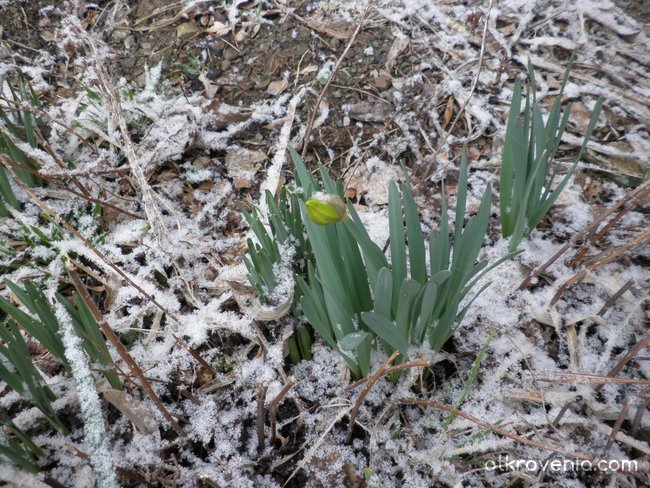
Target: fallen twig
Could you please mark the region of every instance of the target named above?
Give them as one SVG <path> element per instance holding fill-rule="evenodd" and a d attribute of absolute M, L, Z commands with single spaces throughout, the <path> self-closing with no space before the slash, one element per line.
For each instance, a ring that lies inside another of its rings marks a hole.
<path fill-rule="evenodd" d="M 602 457 L 606 458 L 613 444 L 617 434 L 619 432 L 630 406 L 629 402 L 625 402 L 622 409 L 613 426 L 602 453 Z"/>
<path fill-rule="evenodd" d="M 405 363 L 387 368 L 382 372 L 380 376 L 384 376 L 394 372 L 415 367 L 428 367 L 432 365 L 431 361 L 420 360 Z M 352 390 L 368 381 L 368 378 L 363 378 L 345 387 L 346 391 Z"/>
<path fill-rule="evenodd" d="M 566 403 L 565 404 L 558 413 L 555 418 L 552 422 L 551 425 L 556 428 L 558 427 L 561 420 L 564 415 L 569 408 L 573 409 L 574 404 L 582 401 L 582 396 L 579 396 L 574 399 Z"/>
<path fill-rule="evenodd" d="M 548 377 L 538 377 L 537 380 L 548 383 L 559 383 L 577 385 L 575 384 L 586 385 L 601 385 L 614 383 L 619 384 L 631 384 L 650 385 L 650 380 L 615 377 L 611 376 L 606 376 L 584 373 L 578 373 L 555 371 L 546 373 L 550 376 Z"/>
<path fill-rule="evenodd" d="M 420 192 L 426 181 L 430 175 L 439 154 L 464 113 L 477 87 L 483 64 L 490 15 L 492 8 L 493 0 L 489 0 L 487 11 L 484 18 L 484 26 L 479 57 L 479 62 L 476 75 L 471 86 L 469 94 L 465 101 L 459 110 L 449 129 L 445 134 L 442 140 L 431 158 L 429 163 L 414 188 L 414 192 Z"/>
<path fill-rule="evenodd" d="M 607 377 L 613 377 L 619 373 L 624 368 L 626 364 L 634 358 L 639 352 L 650 344 L 650 335 L 648 335 L 634 345 L 626 355 L 622 358 L 619 361 L 614 368 L 613 368 L 607 373 Z"/>
<path fill-rule="evenodd" d="M 587 260 L 585 264 L 591 269 L 595 269 L 616 259 L 624 253 L 642 243 L 650 238 L 650 230 L 647 230 L 634 238 L 613 250 L 609 251 L 605 251 Z"/>
<path fill-rule="evenodd" d="M 607 310 L 617 302 L 622 296 L 625 292 L 632 288 L 633 284 L 634 284 L 633 280 L 629 280 L 613 295 L 609 298 L 597 313 L 598 316 L 604 316 Z"/>
<path fill-rule="evenodd" d="M 353 430 L 358 412 L 363 401 L 376 381 L 381 377 L 388 366 L 400 353 L 396 350 L 378 369 L 366 383 L 355 403 L 350 415 L 347 437 L 347 442 L 350 443 L 352 439 Z"/>
<path fill-rule="evenodd" d="M 641 403 L 637 405 L 637 409 L 630 431 L 631 436 L 636 437 L 641 425 L 641 421 L 644 414 L 648 405 L 648 396 L 646 396 Z"/>
<path fill-rule="evenodd" d="M 149 383 L 142 370 L 130 355 L 113 330 L 106 321 L 78 275 L 74 270 L 68 267 L 67 271 L 77 291 L 99 325 L 102 331 L 132 372 L 140 381 L 140 385 L 151 399 L 162 414 L 172 427 L 181 437 L 187 436 L 180 426 L 166 408 Z"/>
<path fill-rule="evenodd" d="M 519 287 L 521 291 L 529 286 L 533 279 L 539 276 L 558 259 L 573 245 L 596 231 L 600 225 L 607 217 L 615 212 L 622 206 L 630 202 L 631 205 L 637 203 L 650 194 L 650 181 L 646 181 L 613 205 L 596 218 L 594 222 L 575 235 L 568 241 L 550 258 L 543 264 L 531 272 L 522 282 Z"/>
<path fill-rule="evenodd" d="M 412 398 L 401 398 L 397 401 L 402 404 L 436 408 L 466 419 L 476 424 L 485 429 L 490 430 L 495 433 L 511 439 L 517 442 L 541 449 L 558 453 L 571 458 L 588 460 L 592 460 L 593 456 L 586 455 L 581 453 L 565 450 L 561 448 L 534 441 L 522 436 L 511 433 L 501 428 L 479 419 L 458 409 L 442 404 L 436 402 L 423 400 Z"/>
<path fill-rule="evenodd" d="M 355 41 L 366 19 L 371 7 L 373 0 L 368 0 L 366 7 L 360 19 L 356 29 L 347 44 L 343 52 L 335 64 L 330 75 L 327 80 L 317 100 L 311 115 L 306 129 L 305 136 L 301 153 L 301 159 L 305 159 L 314 122 L 318 112 L 320 105 L 342 62 L 352 45 Z"/>
<path fill-rule="evenodd" d="M 578 283 L 584 279 L 588 271 L 584 270 L 576 274 L 561 285 L 553 297 L 550 302 L 550 306 L 555 305 L 560 298 L 567 289 L 571 286 Z"/>

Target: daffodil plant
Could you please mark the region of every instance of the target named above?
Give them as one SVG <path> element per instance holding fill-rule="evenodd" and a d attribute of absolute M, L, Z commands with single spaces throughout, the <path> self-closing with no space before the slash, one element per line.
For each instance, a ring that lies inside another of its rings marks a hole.
<path fill-rule="evenodd" d="M 462 153 L 452 240 L 449 234 L 444 183 L 442 187 L 442 205 L 439 229 L 430 233 L 428 254 L 416 206 L 409 183 L 402 184 L 402 199 L 395 184 L 391 183 L 389 190 L 389 223 L 391 262 L 384 263 L 371 281 L 374 303 L 374 310 L 360 314 L 365 325 L 378 336 L 387 355 L 398 349 L 404 359 L 411 345 L 422 345 L 426 340 L 432 349 L 438 351 L 451 336 L 463 319 L 472 303 L 491 283 L 486 283 L 469 299 L 469 294 L 485 274 L 515 254 L 511 253 L 489 265 L 487 261 L 478 259 L 487 231 L 492 193 L 490 185 L 485 189 L 478 212 L 465 223 L 467 192 L 467 152 L 465 146 Z M 376 254 L 376 248 L 361 240 L 361 248 L 369 247 L 364 255 Z"/>
<path fill-rule="evenodd" d="M 602 104 L 602 98 L 597 101 L 592 112 L 582 146 L 576 159 L 559 182 L 554 188 L 558 169 L 556 165 L 548 176 L 554 158 L 568 123 L 571 110 L 570 104 L 561 112 L 562 99 L 571 68 L 573 59 L 571 57 L 556 98 L 545 124 L 540 105 L 536 97 L 536 86 L 532 63 L 528 62 L 528 82 L 526 90 L 524 111 L 520 113 L 521 109 L 522 89 L 520 80 L 516 80 L 506 130 L 500 175 L 500 215 L 503 237 L 510 237 L 510 250 L 515 250 L 545 216 L 555 202 L 573 174 L 584 151 L 598 118 Z"/>
<path fill-rule="evenodd" d="M 484 286 L 469 299 L 468 294 L 488 271 L 513 255 L 509 254 L 490 266 L 477 258 L 486 234 L 492 193 L 489 185 L 484 194 L 478 212 L 465 223 L 467 191 L 467 156 L 465 147 L 462 154 L 453 237 L 449 235 L 446 198 L 443 185 L 440 228 L 430 233 L 428 254 L 419 216 L 410 186 L 404 182 L 401 196 L 396 184 L 391 183 L 389 190 L 389 225 L 391 257 L 390 261 L 377 243 L 373 242 L 351 202 L 344 203 L 342 185 L 334 181 L 324 167 L 320 166 L 321 184 L 308 170 L 295 151 L 290 150 L 295 167 L 295 180 L 301 191 L 294 191 L 288 212 L 270 204 L 270 225 L 275 239 L 271 238 L 255 215 L 246 214 L 260 244 L 249 242 L 250 258 L 246 260 L 252 285 L 257 289 L 270 289 L 274 259 L 279 260 L 278 242 L 283 243 L 291 236 L 306 251 L 301 268 L 294 267 L 299 307 L 294 307 L 294 313 L 302 313 L 324 341 L 344 358 L 355 378 L 369 374 L 371 350 L 379 344 L 387 355 L 396 350 L 406 359 L 410 345 L 420 345 L 426 341 L 435 351 L 440 349 L 463 319 L 472 302 L 489 284 Z M 282 206 L 288 204 L 281 195 Z"/>

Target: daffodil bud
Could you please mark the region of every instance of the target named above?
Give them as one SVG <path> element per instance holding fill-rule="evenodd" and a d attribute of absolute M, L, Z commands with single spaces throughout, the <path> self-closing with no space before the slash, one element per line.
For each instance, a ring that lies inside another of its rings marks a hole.
<path fill-rule="evenodd" d="M 346 206 L 339 196 L 333 194 L 321 192 L 316 192 L 310 199 L 306 201 L 306 205 L 307 213 L 310 219 L 317 224 L 324 225 L 336 223 L 342 220 L 350 219 L 346 212 Z"/>

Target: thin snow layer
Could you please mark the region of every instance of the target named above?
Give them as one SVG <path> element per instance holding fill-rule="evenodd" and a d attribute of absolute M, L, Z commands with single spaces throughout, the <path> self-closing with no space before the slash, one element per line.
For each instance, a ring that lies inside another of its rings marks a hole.
<path fill-rule="evenodd" d="M 201 95 L 171 96 L 165 88 L 160 65 L 148 70 L 146 85 L 142 90 L 117 83 L 123 117 L 131 127 L 146 118 L 135 155 L 147 177 L 156 174 L 166 163 L 179 161 L 180 175 L 153 188 L 156 206 L 167 211 L 162 221 L 173 240 L 173 248 L 161 248 L 139 206 L 139 198 L 109 200 L 140 217 L 114 215 L 108 236 L 98 236 L 100 226 L 89 205 L 53 188 L 33 190 L 56 212 L 63 215 L 144 290 L 180 319 L 177 323 L 144 298 L 79 241 L 62 236 L 56 224 L 43 226 L 41 212 L 17 186 L 12 185 L 24 209 L 0 224 L 2 238 L 37 241 L 14 259 L 45 261 L 52 284 L 65 275 L 61 259 L 73 254 L 105 273 L 107 320 L 116 330 L 137 334 L 130 352 L 162 398 L 177 398 L 177 384 L 187 385 L 199 404 L 187 399 L 166 403 L 172 414 L 187 421 L 184 427 L 191 441 L 210 446 L 202 458 L 181 443 L 138 433 L 123 416 L 111 426 L 109 447 L 92 376 L 66 313 L 57 308 L 77 380 L 86 435 L 79 428 L 69 436 L 42 436 L 37 439 L 60 464 L 48 474 L 70 486 L 92 486 L 93 480 L 86 464 L 65 447 L 85 437 L 94 468 L 113 484 L 113 467 L 176 470 L 179 485 L 190 486 L 202 478 L 222 486 L 279 486 L 276 479 L 252 468 L 260 462 L 255 425 L 256 386 L 267 385 L 266 407 L 284 386 L 285 328 L 271 324 L 262 331 L 274 340 L 263 355 L 251 318 L 232 309 L 233 293 L 219 288 L 220 254 L 241 244 L 239 237 L 226 237 L 232 184 L 210 168 L 197 169 L 184 158 L 188 150 L 227 151 L 240 134 L 263 125 L 276 126 L 273 156 L 264 187 L 274 192 L 286 162 L 286 144 L 304 137 L 306 122 L 293 115 L 306 92 L 286 93 L 243 107 L 223 103 L 216 109 Z M 410 357 L 436 361 L 433 388 L 425 390 L 427 399 L 458 407 L 477 418 L 539 442 L 586 454 L 600 453 L 625 402 L 635 403 L 641 391 L 611 384 L 595 395 L 593 387 L 560 381 L 554 372 L 607 374 L 645 331 L 640 325 L 650 283 L 645 267 L 612 263 L 588 274 L 583 282 L 568 288 L 553 306 L 549 304 L 565 280 L 576 273 L 564 257 L 547 269 L 553 286 L 538 278 L 528 290 L 518 290 L 525 275 L 553 255 L 564 241 L 592 221 L 591 210 L 573 179 L 552 211 L 554 237 L 536 229 L 522 245 L 524 252 L 491 272 L 474 290 L 491 281 L 454 333 L 455 354 L 437 354 L 423 347 Z M 545 2 L 522 0 L 493 1 L 481 74 L 471 100 L 470 88 L 477 73 L 483 21 L 474 22 L 484 7 L 470 8 L 457 2 L 379 0 L 373 4 L 367 26 L 393 30 L 395 38 L 408 37 L 408 55 L 421 60 L 412 74 L 391 80 L 390 101 L 399 111 L 393 136 L 375 134 L 369 146 L 386 152 L 361 162 L 358 185 L 371 206 L 359 211 L 372 239 L 381 245 L 387 241 L 386 182 L 403 176 L 396 163 L 405 150 L 415 155 L 416 166 L 424 164 L 446 132 L 436 108 L 453 96 L 457 106 L 467 101 L 464 139 L 450 137 L 438 160 L 452 161 L 451 145 L 496 133 L 493 151 L 499 153 L 514 76 L 521 77 L 528 58 L 538 71 L 539 99 L 545 104 L 556 95 L 564 64 L 552 58 L 557 49 L 575 50 L 577 63 L 595 68 L 572 79 L 565 95 L 592 108 L 598 95 L 617 118 L 610 122 L 632 150 L 591 143 L 593 152 L 630 157 L 647 166 L 650 147 L 647 127 L 640 124 L 630 130 L 617 119 L 648 120 L 647 90 L 636 80 L 648 78 L 647 66 L 627 60 L 647 58 L 648 40 L 637 24 L 608 1 Z M 347 468 L 368 469 L 369 486 L 407 486 L 508 484 L 508 474 L 469 470 L 457 457 L 493 460 L 504 450 L 520 458 L 544 459 L 549 453 L 494 434 L 459 416 L 443 429 L 448 414 L 436 409 L 397 406 L 396 398 L 411 397 L 421 369 L 415 368 L 395 384 L 381 377 L 360 407 L 358 423 L 367 440 L 345 444 L 345 420 L 362 387 L 345 391 L 350 376 L 341 357 L 316 338 L 311 361 L 303 361 L 291 370 L 297 382 L 284 401 L 296 399 L 306 408 L 279 428 L 302 422 L 300 452 L 285 462 L 291 472 L 305 459 L 301 473 L 309 486 L 339 485 Z M 123 160 L 117 131 L 107 123 L 112 115 L 105 102 L 81 92 L 45 108 L 50 116 L 78 129 L 73 133 L 54 123 L 49 139 L 53 152 L 76 163 L 74 170 L 60 168 L 49 156 L 21 145 L 33 158 L 45 161 L 42 171 L 67 177 L 117 169 Z M 213 394 L 193 387 L 198 367 L 194 358 L 172 338 L 171 332 L 189 342 L 210 365 L 223 360 L 233 371 L 218 374 Z M 357 22 L 367 2 L 331 1 L 309 3 L 308 12 L 328 12 L 332 19 Z M 647 224 L 647 216 L 631 211 L 610 235 L 615 246 Z M 497 177 L 488 171 L 472 171 L 468 208 L 475 208 L 488 182 L 495 186 Z M 507 253 L 507 241 L 498 238 L 498 222 L 493 219 L 482 257 L 492 262 Z M 183 184 L 215 183 L 209 191 L 192 193 L 200 209 L 195 215 L 182 208 Z M 640 452 L 648 453 L 648 443 L 618 437 L 609 457 L 623 459 L 629 456 L 628 441 Z M 428 195 L 419 199 L 427 232 L 440 222 L 432 203 L 439 196 Z M 597 312 L 628 279 L 636 285 L 601 317 Z M 581 487 L 587 482 L 549 473 L 539 482 Z M 41 90 L 49 90 L 41 67 L 21 69 Z M 227 5 L 228 22 L 234 26 L 246 12 L 239 0 Z M 15 418 L 18 426 L 31 426 L 38 418 L 37 409 L 25 409 Z M 568 404 L 595 413 L 589 417 L 568 410 L 553 430 L 547 427 Z M 118 178 L 101 180 L 102 195 L 120 195 Z M 13 281 L 42 275 L 26 265 L 11 275 Z M 226 127 L 213 129 L 220 118 L 251 113 Z M 98 43 L 97 62 L 110 62 L 108 47 Z M 165 465 L 160 453 L 179 449 L 179 459 Z M 486 351 L 473 383 L 469 376 L 478 353 Z M 74 403 L 73 395 L 62 396 L 54 408 L 69 409 Z M 564 142 L 581 144 L 581 134 L 570 127 Z M 454 172 L 452 163 L 436 168 L 435 180 Z M 621 374 L 648 377 L 647 361 L 640 372 L 630 366 Z M 416 93 L 409 92 L 435 74 L 440 80 Z M 357 159 L 367 147 L 354 138 L 351 153 Z M 324 58 L 319 76 L 330 76 L 333 62 Z M 4 395 L 0 401 L 6 409 L 18 402 L 18 396 Z M 1 62 L 1 80 L 19 67 Z M 317 125 L 336 114 L 323 105 Z M 42 243 L 31 228 L 41 228 L 53 244 Z M 604 183 L 616 201 L 625 190 Z M 380 351 L 372 355 L 373 370 L 386 359 Z M 166 422 L 150 400 L 145 400 L 162 426 Z M 84 67 L 88 58 L 73 58 L 70 66 Z M 79 42 L 69 24 L 63 33 L 74 42 Z M 279 453 L 268 448 L 263 454 L 279 462 Z M 490 161 L 473 161 L 474 169 L 484 163 L 499 164 L 494 155 Z M 93 87 L 90 72 L 78 80 Z M 85 137 L 98 142 L 99 149 L 84 144 Z M 58 375 L 50 382 L 65 384 L 70 380 Z M 634 422 L 635 408 L 628 409 L 626 420 Z M 289 293 L 286 286 L 279 290 L 278 302 Z M 600 28 L 584 30 L 586 19 Z M 0 476 L 18 478 L 3 467 Z M 0 264 L 9 265 L 15 257 L 3 257 Z M 152 276 L 168 276 L 166 285 Z M 647 414 L 639 427 L 649 428 Z"/>
<path fill-rule="evenodd" d="M 55 308 L 56 317 L 60 325 L 62 338 L 65 349 L 65 355 L 70 365 L 79 400 L 84 428 L 86 449 L 89 454 L 98 488 L 117 488 L 119 485 L 117 480 L 111 448 L 105 428 L 101 404 L 95 385 L 95 380 L 90 368 L 88 359 L 83 349 L 81 340 L 75 332 L 71 317 L 62 304 L 57 301 Z"/>

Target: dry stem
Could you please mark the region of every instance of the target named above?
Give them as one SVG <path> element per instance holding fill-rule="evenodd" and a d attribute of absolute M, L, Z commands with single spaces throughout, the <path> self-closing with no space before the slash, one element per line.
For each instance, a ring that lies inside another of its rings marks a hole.
<path fill-rule="evenodd" d="M 130 355 L 113 330 L 106 321 L 78 275 L 73 269 L 67 268 L 68 273 L 77 291 L 99 325 L 104 334 L 130 369 L 133 375 L 139 378 L 142 387 L 157 407 L 173 428 L 180 436 L 185 437 L 185 433 L 173 417 L 166 408 L 149 383 L 141 369 Z"/>
<path fill-rule="evenodd" d="M 581 453 L 565 450 L 561 448 L 534 441 L 522 436 L 511 433 L 501 428 L 477 418 L 458 409 L 442 404 L 433 401 L 429 401 L 412 398 L 401 398 L 397 401 L 402 404 L 436 408 L 466 419 L 485 429 L 490 430 L 495 433 L 511 439 L 517 442 L 541 449 L 558 453 L 564 456 L 577 459 L 592 460 L 593 456 L 586 455 Z"/>
<path fill-rule="evenodd" d="M 356 39 L 366 19 L 373 1 L 374 0 L 368 0 L 368 2 L 355 31 L 349 41 L 340 57 L 339 57 L 318 98 L 314 109 L 309 120 L 305 134 L 301 155 L 301 159 L 304 160 L 306 155 L 313 126 L 318 110 L 327 90 L 340 66 L 342 61 Z"/>
<path fill-rule="evenodd" d="M 347 442 L 351 443 L 353 430 L 358 412 L 362 403 L 374 384 L 382 375 L 392 361 L 400 354 L 396 350 L 378 369 L 366 383 L 355 403 L 351 413 L 348 427 Z"/>

